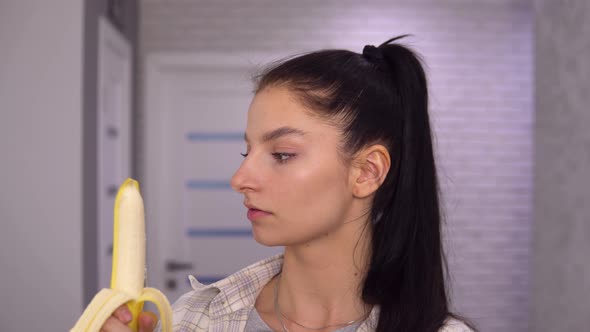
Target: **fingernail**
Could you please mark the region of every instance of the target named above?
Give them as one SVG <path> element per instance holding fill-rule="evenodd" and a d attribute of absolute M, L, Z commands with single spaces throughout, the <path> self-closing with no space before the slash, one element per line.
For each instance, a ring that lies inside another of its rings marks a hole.
<path fill-rule="evenodd" d="M 119 309 L 119 316 L 121 320 L 125 323 L 128 323 L 132 318 L 131 312 L 126 307 L 124 308 Z"/>
<path fill-rule="evenodd" d="M 142 315 L 141 319 L 144 326 L 151 326 L 153 324 L 152 319 L 152 317 L 148 315 Z"/>

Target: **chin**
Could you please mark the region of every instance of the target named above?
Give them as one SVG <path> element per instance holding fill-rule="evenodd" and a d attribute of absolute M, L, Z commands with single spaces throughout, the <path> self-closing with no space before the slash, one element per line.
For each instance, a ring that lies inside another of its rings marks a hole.
<path fill-rule="evenodd" d="M 303 244 L 308 243 L 314 239 L 312 238 L 300 238 L 281 236 L 273 232 L 262 232 L 254 228 L 252 233 L 255 241 L 260 244 L 269 247 L 282 247 L 297 246 Z"/>
<path fill-rule="evenodd" d="M 253 237 L 256 242 L 262 245 L 269 247 L 284 246 L 284 243 L 277 238 L 276 236 L 272 236 L 272 234 L 266 234 L 266 236 L 262 234 L 259 234 L 262 232 L 255 230 L 257 229 L 253 229 Z"/>

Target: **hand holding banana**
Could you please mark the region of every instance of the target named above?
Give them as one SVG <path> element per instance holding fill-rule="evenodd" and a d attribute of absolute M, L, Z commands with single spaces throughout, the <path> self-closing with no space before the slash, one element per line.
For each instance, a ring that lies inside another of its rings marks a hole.
<path fill-rule="evenodd" d="M 162 332 L 172 332 L 172 314 L 170 305 L 166 297 L 159 290 L 152 288 L 144 288 L 145 278 L 145 231 L 144 208 L 137 181 L 128 178 L 120 187 L 115 200 L 114 215 L 114 235 L 111 289 L 102 289 L 92 300 L 70 332 L 99 332 L 109 317 L 120 307 L 125 304 L 133 316 L 128 325 L 133 331 L 138 331 L 138 318 L 145 301 L 153 302 L 157 306 L 160 316 Z"/>

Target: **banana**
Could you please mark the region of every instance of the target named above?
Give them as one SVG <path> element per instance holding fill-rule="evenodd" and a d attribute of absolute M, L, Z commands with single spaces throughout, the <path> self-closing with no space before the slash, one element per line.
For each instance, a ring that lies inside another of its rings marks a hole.
<path fill-rule="evenodd" d="M 139 183 L 129 177 L 120 187 L 115 200 L 114 213 L 114 232 L 113 257 L 110 289 L 103 289 L 94 297 L 70 332 L 99 332 L 105 322 L 119 306 L 126 304 L 134 317 L 128 326 L 135 332 L 138 328 L 138 316 L 142 309 L 145 301 L 153 302 L 159 310 L 162 332 L 172 332 L 172 311 L 168 299 L 159 290 L 152 288 L 144 288 L 146 271 L 145 264 L 146 259 L 144 210 L 143 201 L 139 191 Z"/>

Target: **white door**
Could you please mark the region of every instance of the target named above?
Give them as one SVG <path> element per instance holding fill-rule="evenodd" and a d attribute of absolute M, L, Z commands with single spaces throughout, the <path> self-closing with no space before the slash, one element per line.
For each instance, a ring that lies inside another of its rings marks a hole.
<path fill-rule="evenodd" d="M 232 191 L 229 184 L 230 179 L 242 160 L 241 152 L 246 152 L 243 137 L 246 124 L 247 111 L 252 95 L 251 75 L 259 69 L 257 65 L 265 60 L 255 56 L 240 56 L 189 54 L 185 55 L 151 55 L 146 61 L 145 124 L 143 134 L 144 157 L 140 164 L 143 169 L 143 184 L 148 232 L 148 285 L 161 289 L 172 302 L 190 288 L 187 276 L 193 273 L 201 283 L 211 283 L 263 258 L 279 252 L 283 249 L 262 247 L 253 240 L 241 195 Z"/>
<path fill-rule="evenodd" d="M 98 160 L 97 185 L 98 209 L 97 213 L 98 227 L 97 241 L 98 245 L 98 289 L 110 287 L 112 258 L 114 202 L 118 187 L 131 173 L 130 161 L 131 156 L 131 48 L 129 44 L 107 19 L 101 17 L 99 21 L 99 45 L 97 127 L 98 137 Z"/>

